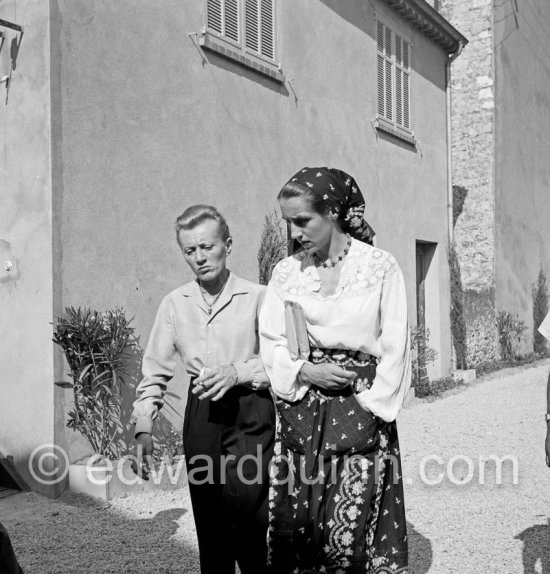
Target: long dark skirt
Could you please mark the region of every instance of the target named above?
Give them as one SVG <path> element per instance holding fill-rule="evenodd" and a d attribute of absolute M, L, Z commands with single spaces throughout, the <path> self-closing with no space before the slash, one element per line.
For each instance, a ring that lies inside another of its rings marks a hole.
<path fill-rule="evenodd" d="M 271 475 L 270 501 L 269 558 L 273 574 L 356 574 L 406 573 L 408 553 L 400 458 L 396 423 L 386 423 L 361 407 L 351 386 L 333 395 L 313 386 L 299 403 L 277 402 L 280 420 Z M 348 356 L 346 367 L 357 371 L 359 384 L 368 387 L 374 378 L 376 364 L 350 360 Z"/>

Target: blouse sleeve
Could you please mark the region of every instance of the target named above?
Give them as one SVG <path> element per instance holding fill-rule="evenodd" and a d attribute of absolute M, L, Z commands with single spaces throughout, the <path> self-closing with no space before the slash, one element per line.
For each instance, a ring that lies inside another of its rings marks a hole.
<path fill-rule="evenodd" d="M 171 310 L 169 300 L 165 298 L 159 307 L 142 362 L 142 371 L 143 377 L 136 390 L 137 398 L 133 405 L 133 412 L 130 421 L 135 423 L 135 434 L 142 432 L 152 433 L 153 423 L 164 404 L 164 397 L 168 382 L 173 378 L 176 365 L 177 355 Z"/>
<path fill-rule="evenodd" d="M 380 330 L 379 341 L 381 349 L 381 357 L 376 369 L 376 376 L 370 389 L 360 392 L 357 397 L 361 405 L 386 422 L 391 422 L 395 420 L 402 406 L 411 382 L 410 349 L 406 294 L 404 281 L 399 265 L 394 261 L 386 272 L 383 281 L 380 308 Z"/>
<path fill-rule="evenodd" d="M 292 359 L 287 347 L 285 323 L 284 303 L 274 284 L 277 280 L 277 268 L 275 268 L 272 279 L 267 288 L 259 320 L 260 348 L 262 359 L 273 390 L 277 396 L 287 401 L 292 402 L 302 399 L 310 386 L 297 381 L 297 376 L 305 361 Z"/>

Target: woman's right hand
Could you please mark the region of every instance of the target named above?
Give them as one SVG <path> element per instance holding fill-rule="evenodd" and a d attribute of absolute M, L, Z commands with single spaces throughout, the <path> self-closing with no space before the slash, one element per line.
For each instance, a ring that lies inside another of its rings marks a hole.
<path fill-rule="evenodd" d="M 351 384 L 356 377 L 357 373 L 353 371 L 348 371 L 332 363 L 322 363 L 318 364 L 304 363 L 298 375 L 300 381 L 307 384 L 314 385 L 331 391 L 339 390 Z"/>

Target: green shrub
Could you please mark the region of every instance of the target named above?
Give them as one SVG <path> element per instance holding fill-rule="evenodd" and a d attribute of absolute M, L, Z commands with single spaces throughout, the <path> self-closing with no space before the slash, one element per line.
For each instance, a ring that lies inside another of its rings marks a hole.
<path fill-rule="evenodd" d="M 265 216 L 264 224 L 258 252 L 259 276 L 259 283 L 265 286 L 269 282 L 273 269 L 278 262 L 287 256 L 287 240 L 286 235 L 282 228 L 281 220 L 275 211 L 270 214 Z"/>
<path fill-rule="evenodd" d="M 116 458 L 121 455 L 115 439 L 124 430 L 120 421 L 121 403 L 121 385 L 128 374 L 126 368 L 129 360 L 139 346 L 134 334 L 134 330 L 122 309 L 118 309 L 101 312 L 89 309 L 67 307 L 63 316 L 57 317 L 54 327 L 54 342 L 62 348 L 69 366 L 74 402 L 74 409 L 68 413 L 67 427 L 80 432 L 89 442 L 95 453 L 108 458 Z"/>
<path fill-rule="evenodd" d="M 508 360 L 516 358 L 518 354 L 516 350 L 521 340 L 521 337 L 526 328 L 525 323 L 507 311 L 500 311 L 497 316 L 497 326 L 499 338 L 500 353 L 502 360 Z"/>
<path fill-rule="evenodd" d="M 548 289 L 548 284 L 546 275 L 541 267 L 536 281 L 532 286 L 533 310 L 533 349 L 536 354 L 542 354 L 546 353 L 546 339 L 538 330 L 538 328 L 548 313 L 549 304 Z"/>

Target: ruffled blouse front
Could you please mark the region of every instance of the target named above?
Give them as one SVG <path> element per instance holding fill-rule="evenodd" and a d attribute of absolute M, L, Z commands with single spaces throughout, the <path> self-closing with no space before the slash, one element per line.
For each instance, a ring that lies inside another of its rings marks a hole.
<path fill-rule="evenodd" d="M 349 253 L 343 262 L 339 282 L 334 294 L 327 296 L 320 295 L 321 283 L 312 255 L 302 252 L 285 259 L 276 266 L 266 292 L 259 320 L 260 345 L 263 362 L 275 393 L 287 402 L 301 400 L 309 388 L 297 380 L 297 374 L 305 361 L 292 359 L 288 351 L 285 333 L 284 300 L 295 301 L 304 309 L 310 344 L 320 348 L 356 350 L 379 357 L 375 380 L 370 389 L 361 392 L 356 396 L 362 406 L 388 422 L 395 420 L 410 384 L 411 374 L 406 294 L 402 273 L 394 257 L 387 252 L 353 239 Z"/>

